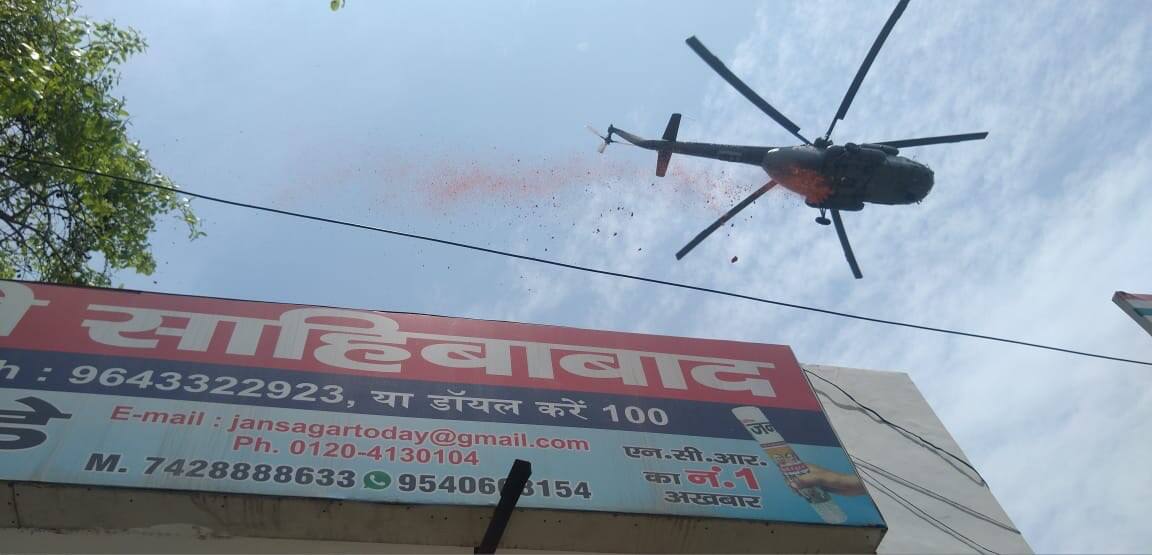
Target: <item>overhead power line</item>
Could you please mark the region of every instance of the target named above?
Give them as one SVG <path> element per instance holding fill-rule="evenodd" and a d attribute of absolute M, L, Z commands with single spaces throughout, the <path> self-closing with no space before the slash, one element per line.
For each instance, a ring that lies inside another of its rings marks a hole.
<path fill-rule="evenodd" d="M 1020 534 L 1019 530 L 994 518 L 903 477 L 872 462 L 850 454 L 850 458 L 855 462 L 862 477 L 868 478 L 862 473 L 867 470 L 952 506 L 964 512 L 1008 531 Z M 929 447 L 959 462 L 974 472 L 981 485 L 988 485 L 981 474 L 969 463 L 960 456 L 889 420 L 874 409 L 864 404 L 838 384 L 805 368 L 806 373 L 830 385 L 839 391 L 858 407 L 871 415 L 881 423 L 912 437 Z M 901 497 L 900 498 L 926 515 L 924 510 Z M 895 492 L 887 495 L 895 500 Z M 876 476 L 872 476 L 873 481 L 877 480 Z"/>
<path fill-rule="evenodd" d="M 929 447 L 948 456 L 973 471 L 981 485 L 986 485 L 986 481 L 976 468 L 963 458 L 940 446 L 918 434 L 904 427 L 889 420 L 874 409 L 864 404 L 838 384 L 805 368 L 806 373 L 830 385 L 847 397 L 850 401 L 875 418 L 879 422 L 914 438 Z"/>
<path fill-rule="evenodd" d="M 445 239 L 275 208 L 232 200 L 145 181 L 47 161 L 12 155 L 0 154 L 4 158 L 101 177 L 172 192 L 217 203 L 324 223 L 377 232 L 450 246 L 589 273 L 602 275 L 705 293 L 868 322 L 984 340 L 1080 356 L 1152 367 L 1152 362 L 1107 355 L 1013 339 L 867 316 L 760 297 L 717 289 L 595 268 Z"/>
<path fill-rule="evenodd" d="M 882 493 L 895 501 L 926 522 L 955 538 L 979 553 L 986 553 L 994 555 L 999 555 L 997 552 L 980 543 L 933 516 L 921 507 L 878 480 L 865 469 L 861 469 L 861 477 L 864 482 L 876 488 Z"/>
<path fill-rule="evenodd" d="M 1018 529 L 995 518 L 917 483 L 911 481 L 893 472 L 854 455 L 850 455 L 851 460 L 859 466 L 864 468 L 926 496 L 947 504 L 974 517 L 994 525 L 1004 530 L 1018 534 L 1022 534 Z"/>

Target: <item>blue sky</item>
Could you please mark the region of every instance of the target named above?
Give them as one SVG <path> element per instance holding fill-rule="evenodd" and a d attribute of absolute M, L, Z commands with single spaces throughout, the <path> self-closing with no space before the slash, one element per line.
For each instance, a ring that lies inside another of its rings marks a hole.
<path fill-rule="evenodd" d="M 1152 360 L 1152 340 L 1109 301 L 1114 290 L 1150 292 L 1152 145 L 1152 14 L 1142 2 L 913 2 L 897 26 L 835 136 L 841 143 L 988 130 L 988 141 L 907 150 L 936 171 L 936 188 L 921 206 L 873 207 L 844 217 L 866 279 L 853 281 L 831 230 L 811 223 L 815 213 L 784 191 L 772 191 L 680 263 L 671 254 L 731 204 L 766 181 L 762 171 L 676 157 L 670 177 L 656 179 L 654 154 L 616 145 L 601 157 L 585 123 L 658 136 L 671 112 L 684 112 L 681 139 L 751 144 L 791 144 L 790 136 L 726 86 L 682 42 L 693 33 L 810 136 L 823 131 L 893 2 L 757 3 L 609 2 L 389 3 L 354 0 L 334 14 L 324 2 L 139 2 L 87 0 L 83 12 L 139 29 L 151 47 L 125 65 L 120 89 L 133 116 L 131 129 L 163 171 L 189 190 L 567 261 L 840 310 Z M 165 222 L 153 240 L 161 266 L 154 276 L 120 275 L 126 287 L 191 294 L 419 312 L 643 332 L 791 344 L 801 361 L 909 372 L 1037 552 L 1147 551 L 1152 545 L 1143 499 L 1151 496 L 1152 376 L 1146 368 L 891 328 L 556 269 L 364 232 L 196 202 L 209 236 L 187 244 L 175 222 Z"/>

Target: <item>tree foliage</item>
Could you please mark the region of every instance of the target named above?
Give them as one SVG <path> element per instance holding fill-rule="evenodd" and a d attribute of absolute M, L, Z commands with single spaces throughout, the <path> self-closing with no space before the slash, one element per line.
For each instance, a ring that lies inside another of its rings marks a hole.
<path fill-rule="evenodd" d="M 116 66 L 145 48 L 145 42 L 135 30 L 118 28 L 111 22 L 94 22 L 77 15 L 78 5 L 74 0 L 0 0 L 0 180 L 0 278 L 20 277 L 75 284 L 109 285 L 113 271 L 130 268 L 142 274 L 152 274 L 156 265 L 148 238 L 160 216 L 171 213 L 185 222 L 192 239 L 202 234 L 186 199 L 173 192 L 17 160 L 7 156 L 35 159 L 171 186 L 175 185 L 153 167 L 145 151 L 128 137 L 128 118 L 123 99 L 112 95 L 119 78 Z"/>

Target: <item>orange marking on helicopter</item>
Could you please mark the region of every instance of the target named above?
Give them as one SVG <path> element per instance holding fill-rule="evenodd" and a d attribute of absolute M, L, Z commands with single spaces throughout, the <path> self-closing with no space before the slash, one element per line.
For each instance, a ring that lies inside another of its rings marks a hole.
<path fill-rule="evenodd" d="M 828 182 L 827 176 L 817 171 L 799 167 L 791 166 L 773 176 L 776 181 L 789 190 L 803 196 L 808 203 L 818 204 L 826 200 L 832 195 L 833 191 Z"/>

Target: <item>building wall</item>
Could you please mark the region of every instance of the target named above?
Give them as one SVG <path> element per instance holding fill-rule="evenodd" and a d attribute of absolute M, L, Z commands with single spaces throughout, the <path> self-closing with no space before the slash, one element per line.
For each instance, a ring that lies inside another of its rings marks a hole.
<path fill-rule="evenodd" d="M 987 485 L 971 470 L 915 438 L 879 421 L 831 385 L 817 378 L 809 378 L 842 443 L 853 458 L 889 528 L 879 547 L 878 553 L 1030 553 L 1031 549 L 1002 508 Z M 888 420 L 963 458 L 963 453 L 907 374 L 804 364 L 805 369 L 840 386 L 862 404 L 871 407 Z"/>

